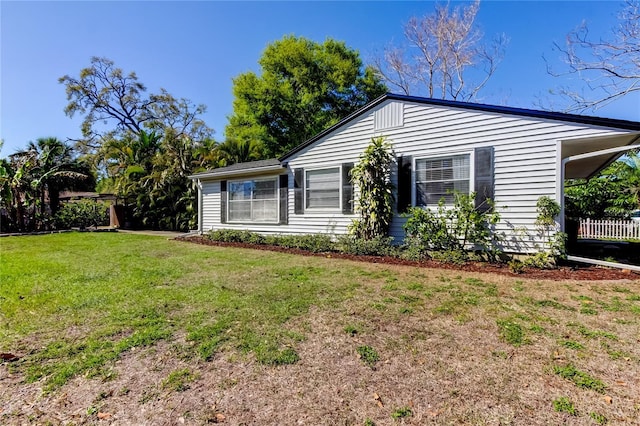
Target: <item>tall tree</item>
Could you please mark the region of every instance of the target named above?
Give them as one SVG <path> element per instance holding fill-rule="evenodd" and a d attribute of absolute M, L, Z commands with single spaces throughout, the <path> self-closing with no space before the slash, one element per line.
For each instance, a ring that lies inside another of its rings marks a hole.
<path fill-rule="evenodd" d="M 82 127 L 83 139 L 78 142 L 78 146 L 89 155 L 106 175 L 101 186 L 110 186 L 131 207 L 135 220 L 142 225 L 155 228 L 186 230 L 195 214 L 186 199 L 193 199 L 193 189 L 187 176 L 196 170 L 219 165 L 219 155 L 207 154 L 203 147 L 214 144 L 212 137 L 213 132 L 200 117 L 205 111 L 204 105 L 195 105 L 187 99 L 175 97 L 162 88 L 159 93 L 146 95 L 146 89 L 133 72 L 126 74 L 109 59 L 93 57 L 90 66 L 80 71 L 79 77 L 63 76 L 59 81 L 66 86 L 68 104 L 65 110 L 70 117 L 77 113 L 84 115 Z"/>
<path fill-rule="evenodd" d="M 493 75 L 504 54 L 507 40 L 504 36 L 500 36 L 488 43 L 483 43 L 483 35 L 475 22 L 480 2 L 477 0 L 470 5 L 451 9 L 447 5 L 436 5 L 435 13 L 421 17 L 411 17 L 404 26 L 405 44 L 397 46 L 391 45 L 384 50 L 383 56 L 375 59 L 375 68 L 387 84 L 400 90 L 405 94 L 419 94 L 434 98 L 468 101 L 476 99 L 478 93 Z"/>
<path fill-rule="evenodd" d="M 564 109 L 568 112 L 577 111 L 595 110 L 632 93 L 640 94 L 640 0 L 627 0 L 623 9 L 619 14 L 619 24 L 613 27 L 609 38 L 594 38 L 589 32 L 589 28 L 585 22 L 567 35 L 565 46 L 555 43 L 554 47 L 561 55 L 567 69 L 559 72 L 548 65 L 548 72 L 555 76 L 577 75 L 587 84 L 584 90 L 576 90 L 566 87 L 559 88 L 556 92 L 568 101 L 569 106 Z"/>
<path fill-rule="evenodd" d="M 90 66 L 81 70 L 78 78 L 66 75 L 58 80 L 66 89 L 68 103 L 64 112 L 71 117 L 77 114 L 83 115 L 82 129 L 83 139 L 78 142 L 80 148 L 87 152 L 93 152 L 99 148 L 104 141 L 120 137 L 128 133 L 139 136 L 144 129 L 154 130 L 161 133 L 170 128 L 176 136 L 189 135 L 194 141 L 211 136 L 212 131 L 198 116 L 206 111 L 205 105 L 195 105 L 187 99 L 177 99 L 162 88 L 159 94 L 145 95 L 146 87 L 139 81 L 135 72 L 126 73 L 107 58 L 92 57 Z"/>
<path fill-rule="evenodd" d="M 233 79 L 234 109 L 226 129 L 226 137 L 240 142 L 263 143 L 268 156 L 278 156 L 340 120 L 353 111 L 386 92 L 386 88 L 370 68 L 363 69 L 362 62 L 357 52 L 349 48 L 342 42 L 328 39 L 323 43 L 317 43 L 302 37 L 287 36 L 269 45 L 259 60 L 261 71 L 260 76 L 250 71 Z"/>

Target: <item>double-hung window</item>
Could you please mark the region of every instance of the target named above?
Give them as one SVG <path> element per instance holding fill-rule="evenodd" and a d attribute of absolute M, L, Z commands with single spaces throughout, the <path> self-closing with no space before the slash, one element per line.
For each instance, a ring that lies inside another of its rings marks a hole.
<path fill-rule="evenodd" d="M 470 154 L 459 154 L 461 155 L 446 156 L 422 159 L 417 159 L 415 167 L 416 197 L 416 205 L 421 206 L 436 205 L 443 197 L 446 205 L 453 204 L 454 200 L 454 192 L 458 192 L 466 194 L 470 194 Z"/>
<path fill-rule="evenodd" d="M 228 200 L 228 221 L 233 222 L 278 222 L 278 180 L 274 178 L 272 179 L 265 179 L 234 181 L 229 181 Z"/>
<path fill-rule="evenodd" d="M 305 201 L 307 209 L 340 209 L 340 191 L 341 179 L 339 167 L 330 168 L 314 170 L 307 170 L 305 180 Z"/>

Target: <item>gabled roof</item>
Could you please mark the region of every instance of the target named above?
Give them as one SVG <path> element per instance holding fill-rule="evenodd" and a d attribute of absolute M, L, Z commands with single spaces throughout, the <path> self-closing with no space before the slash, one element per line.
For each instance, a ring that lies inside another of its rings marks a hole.
<path fill-rule="evenodd" d="M 395 100 L 430 105 L 450 107 L 460 109 L 484 111 L 494 113 L 568 122 L 584 124 L 635 131 L 640 131 L 640 122 L 612 119 L 555 112 L 526 109 L 447 100 L 420 97 L 387 93 L 372 101 L 334 125 L 292 149 L 278 159 L 284 161 L 295 154 L 352 120 L 387 100 Z"/>
<path fill-rule="evenodd" d="M 189 176 L 189 178 L 194 179 L 230 176 L 234 175 L 258 172 L 277 171 L 283 167 L 281 163 L 278 159 L 268 159 L 266 160 L 261 160 L 234 164 L 229 166 L 214 169 Z"/>

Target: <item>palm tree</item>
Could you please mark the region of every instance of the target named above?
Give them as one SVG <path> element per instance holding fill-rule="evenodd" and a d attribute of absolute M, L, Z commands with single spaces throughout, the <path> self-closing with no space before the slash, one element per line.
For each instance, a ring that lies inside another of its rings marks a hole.
<path fill-rule="evenodd" d="M 231 165 L 231 164 L 247 162 L 264 158 L 264 145 L 258 141 L 254 140 L 243 140 L 229 139 L 217 146 L 219 150 L 226 161 L 226 165 Z"/>
<path fill-rule="evenodd" d="M 60 191 L 71 188 L 90 177 L 91 173 L 87 165 L 82 164 L 74 157 L 72 148 L 56 138 L 40 138 L 35 143 L 30 142 L 26 149 L 11 155 L 9 161 L 13 174 L 9 183 L 12 194 L 12 202 L 15 212 L 14 216 L 18 229 L 36 229 L 46 226 L 46 218 L 55 214 L 58 209 Z"/>

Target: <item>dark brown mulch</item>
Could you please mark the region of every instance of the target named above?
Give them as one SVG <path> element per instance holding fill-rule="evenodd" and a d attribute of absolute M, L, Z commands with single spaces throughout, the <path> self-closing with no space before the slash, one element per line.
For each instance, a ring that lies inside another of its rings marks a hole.
<path fill-rule="evenodd" d="M 271 251 L 309 256 L 344 259 L 364 262 L 397 265 L 415 266 L 436 269 L 459 270 L 470 272 L 492 273 L 529 279 L 562 280 L 582 280 L 586 281 L 605 280 L 631 280 L 640 279 L 640 274 L 632 271 L 588 265 L 574 264 L 561 265 L 554 269 L 547 269 L 525 268 L 523 272 L 519 274 L 512 272 L 506 264 L 495 264 L 480 262 L 470 262 L 461 265 L 430 260 L 415 261 L 385 256 L 373 256 L 355 255 L 340 253 L 314 253 L 299 249 L 293 249 L 270 245 L 262 245 L 243 243 L 226 243 L 214 241 L 202 236 L 177 237 L 176 240 L 212 246 L 245 248 Z"/>

